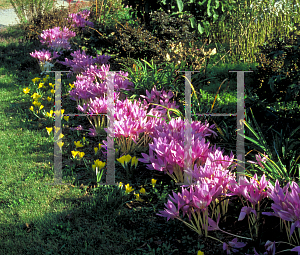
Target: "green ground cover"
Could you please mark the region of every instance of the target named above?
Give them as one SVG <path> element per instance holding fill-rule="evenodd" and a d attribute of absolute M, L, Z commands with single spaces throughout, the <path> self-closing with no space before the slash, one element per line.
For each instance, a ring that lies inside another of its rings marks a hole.
<path fill-rule="evenodd" d="M 29 109 L 33 105 L 30 96 L 22 92 L 27 86 L 34 92 L 37 86 L 31 80 L 39 76 L 38 66 L 29 54 L 39 47 L 36 41 L 27 40 L 23 28 L 19 25 L 0 30 L 0 116 L 1 120 L 0 165 L 0 254 L 178 254 L 196 254 L 200 250 L 207 254 L 222 254 L 222 244 L 217 244 L 208 239 L 202 238 L 179 221 L 165 219 L 155 214 L 165 209 L 164 204 L 168 199 L 168 195 L 182 190 L 169 177 L 157 171 L 148 171 L 140 161 L 135 176 L 128 179 L 122 166 L 116 160 L 116 182 L 130 185 L 137 194 L 143 186 L 147 195 L 141 195 L 143 202 L 136 201 L 136 196 L 132 193 L 126 194 L 125 189 L 107 186 L 95 188 L 95 173 L 92 168 L 94 157 L 94 148 L 101 140 L 89 138 L 84 132 L 70 133 L 65 131 L 63 157 L 63 185 L 53 185 L 53 137 L 48 135 L 46 127 L 53 126 L 53 120 L 35 117 Z M 227 78 L 221 88 L 212 112 L 236 112 L 236 76 L 228 74 L 228 70 L 254 70 L 258 63 L 248 63 L 234 62 L 235 55 L 227 58 L 214 66 L 224 55 L 228 48 L 222 48 L 212 42 L 206 49 L 217 47 L 217 54 L 212 57 L 207 67 L 206 80 L 194 78 L 193 83 L 198 94 L 199 102 L 204 112 L 210 110 L 221 83 Z M 234 140 L 236 119 L 215 117 L 214 121 L 224 130 L 224 137 L 214 142 L 226 145 L 226 151 L 234 150 L 235 146 Z M 74 148 L 74 140 L 86 144 L 84 161 L 72 159 L 71 152 Z M 63 81 L 63 109 L 71 113 L 75 102 L 67 99 L 70 80 Z M 236 222 L 242 205 L 233 203 L 230 208 L 230 214 L 235 216 L 228 216 L 228 221 L 222 223 L 226 228 Z M 88 125 L 87 119 L 76 117 L 68 122 L 63 122 L 65 126 Z M 241 225 L 242 235 L 250 237 L 247 224 Z M 214 233 L 211 235 L 228 242 L 228 235 Z M 265 239 L 271 237 L 270 228 L 267 224 L 263 233 Z M 250 89 L 253 80 L 245 78 L 245 86 Z M 179 91 L 184 83 L 184 79 L 179 79 L 176 85 Z M 281 232 L 279 240 L 286 240 L 286 234 Z M 253 243 L 248 252 L 252 252 L 256 243 Z M 280 109 L 280 104 L 268 105 Z M 295 104 L 288 107 L 292 109 L 300 106 Z M 251 144 L 247 143 L 246 149 L 252 149 Z M 157 180 L 156 185 L 152 185 L 151 179 Z M 293 139 L 300 140 L 299 133 Z M 246 135 L 251 135 L 250 131 L 246 129 Z M 180 109 L 184 115 L 183 103 Z M 149 75 L 149 68 L 144 76 Z M 226 126 L 230 127 L 225 134 Z M 212 117 L 207 119 L 212 123 Z M 266 136 L 266 126 L 263 132 Z M 246 121 L 250 122 L 248 115 Z"/>

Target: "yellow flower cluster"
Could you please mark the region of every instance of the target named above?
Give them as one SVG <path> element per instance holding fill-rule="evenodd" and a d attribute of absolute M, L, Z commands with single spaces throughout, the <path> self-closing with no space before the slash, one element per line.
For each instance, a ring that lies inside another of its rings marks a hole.
<path fill-rule="evenodd" d="M 37 114 L 45 107 L 39 100 L 41 99 L 45 101 L 46 100 L 49 102 L 54 102 L 53 95 L 55 92 L 54 88 L 55 84 L 52 84 L 49 80 L 49 75 L 46 75 L 46 77 L 42 79 L 38 77 L 37 77 L 31 80 L 35 84 L 33 85 L 38 85 L 37 90 L 37 92 L 33 93 L 31 97 L 33 101 L 32 106 L 28 109 L 31 111 L 36 115 Z M 50 110 L 50 112 L 46 112 L 45 109 L 42 113 L 45 117 L 49 118 L 53 118 L 53 110 Z M 27 87 L 23 89 L 23 94 L 27 94 L 32 90 Z M 64 116 L 64 120 L 68 122 L 69 120 L 69 116 Z M 48 97 L 44 97 L 45 93 L 49 92 L 50 89 L 50 93 Z M 62 108 L 61 113 L 63 116 L 64 111 Z M 54 112 L 58 115 L 60 115 L 60 113 L 58 112 Z"/>
<path fill-rule="evenodd" d="M 141 195 L 139 194 L 146 195 L 146 190 L 143 188 L 142 188 L 138 191 L 141 192 L 136 194 L 134 191 L 134 195 L 136 196 L 136 200 L 141 202 L 145 201 L 144 200 L 140 198 L 140 196 Z M 125 193 L 128 194 L 133 191 L 135 190 L 128 184 L 126 185 L 125 186 Z M 153 187 L 154 187 L 157 181 L 158 180 L 152 179 L 151 182 Z M 123 188 L 123 184 L 121 181 L 118 186 L 121 188 L 122 186 Z"/>

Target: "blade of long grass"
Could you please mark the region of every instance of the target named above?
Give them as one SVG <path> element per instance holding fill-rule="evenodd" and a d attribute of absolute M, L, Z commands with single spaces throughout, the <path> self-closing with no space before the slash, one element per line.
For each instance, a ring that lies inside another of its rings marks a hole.
<path fill-rule="evenodd" d="M 215 97 L 214 100 L 213 104 L 211 108 L 210 112 L 212 112 L 212 110 L 216 101 L 217 97 L 221 87 L 226 80 L 228 80 L 228 78 L 227 78 L 224 80 L 223 81 L 220 85 L 217 92 Z"/>
<path fill-rule="evenodd" d="M 264 135 L 263 135 L 261 130 L 257 123 L 251 108 L 250 109 L 250 110 L 252 114 L 253 119 L 260 136 L 258 139 L 262 139 L 263 144 L 267 150 L 267 151 L 269 155 L 269 156 L 273 156 L 272 155 L 271 151 L 265 139 Z"/>

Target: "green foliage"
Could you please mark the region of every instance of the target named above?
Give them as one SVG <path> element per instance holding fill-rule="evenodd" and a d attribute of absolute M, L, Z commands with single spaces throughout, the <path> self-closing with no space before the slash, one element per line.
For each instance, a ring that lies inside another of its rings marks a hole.
<path fill-rule="evenodd" d="M 100 24 L 104 24 L 110 21 L 112 16 L 118 16 L 120 15 L 115 15 L 116 13 L 120 14 L 124 11 L 119 1 L 97 0 L 99 1 L 92 1 L 95 3 L 91 6 L 90 11 L 94 13 L 94 19 Z"/>
<path fill-rule="evenodd" d="M 261 100 L 264 100 L 269 103 L 280 102 L 286 103 L 292 101 L 296 101 L 300 104 L 300 94 L 299 96 L 300 86 L 298 82 L 300 74 L 299 70 L 300 62 L 299 58 L 300 56 L 300 51 L 299 47 L 300 43 L 299 28 L 295 36 L 294 32 L 290 34 L 290 37 L 280 38 L 273 38 L 272 40 L 268 40 L 263 46 L 259 46 L 261 52 L 257 56 L 257 61 L 260 62 L 256 72 L 256 78 L 259 82 L 255 84 L 253 92 L 257 94 Z"/>
<path fill-rule="evenodd" d="M 9 0 L 15 11 L 20 21 L 25 22 L 25 23 L 32 19 L 34 17 L 36 17 L 41 14 L 46 13 L 53 8 L 54 2 L 53 0 Z"/>
<path fill-rule="evenodd" d="M 156 64 L 168 61 L 178 63 L 183 63 L 194 70 L 200 70 L 204 65 L 205 59 L 200 42 L 196 42 L 195 37 L 193 37 L 193 33 L 188 33 L 187 21 L 183 19 L 178 19 L 170 18 L 162 12 L 160 13 L 154 13 L 150 25 L 146 27 L 145 25 L 135 26 L 129 25 L 127 21 L 124 25 L 118 22 L 114 31 L 111 30 L 109 35 L 105 37 L 113 47 L 112 55 L 116 57 L 116 61 L 132 66 L 134 63 L 131 59 L 143 59 L 152 58 Z M 187 39 L 185 36 L 187 33 Z"/>
<path fill-rule="evenodd" d="M 166 0 L 150 1 L 128 0 L 122 0 L 122 4 L 125 6 L 132 6 L 132 10 L 130 10 L 130 13 L 135 15 L 135 16 L 143 21 L 143 23 L 149 25 L 150 19 L 150 13 L 154 11 L 156 11 L 163 7 L 166 1 Z M 167 0 L 169 3 L 170 0 Z M 172 0 L 171 1 L 171 2 L 175 2 Z"/>
<path fill-rule="evenodd" d="M 55 27 L 66 27 L 70 28 L 71 24 L 65 19 L 68 18 L 68 9 L 66 8 L 54 8 L 53 10 L 46 14 L 39 13 L 36 17 L 32 18 L 28 23 L 23 25 L 23 28 L 27 35 L 26 34 L 26 39 L 31 40 L 39 40 L 39 37 L 42 32 L 47 29 L 51 29 Z"/>
<path fill-rule="evenodd" d="M 150 25 L 146 28 L 153 33 L 161 40 L 167 40 L 180 41 L 184 39 L 187 40 L 194 40 L 195 38 L 195 33 L 189 31 L 189 21 L 188 19 L 192 16 L 184 14 L 181 18 L 171 17 L 166 13 L 162 11 L 154 11 L 150 16 L 151 20 L 150 21 Z"/>
<path fill-rule="evenodd" d="M 191 14 L 194 16 L 190 19 L 191 27 L 197 31 L 201 34 L 205 33 L 208 37 L 210 33 L 212 23 L 215 23 L 220 17 L 222 15 L 227 12 L 231 13 L 232 10 L 234 10 L 234 4 L 237 2 L 234 0 L 229 1 L 227 0 L 206 0 L 200 1 L 192 0 L 188 1 L 176 0 L 178 11 L 171 15 L 175 15 L 185 13 Z"/>
<path fill-rule="evenodd" d="M 252 137 L 245 136 L 245 139 L 251 141 L 251 148 L 254 148 L 255 152 L 259 151 L 262 153 L 258 153 L 264 158 L 262 152 L 265 152 L 269 159 L 266 163 L 263 163 L 264 169 L 260 169 L 271 179 L 273 186 L 277 178 L 280 182 L 285 181 L 291 181 L 294 177 L 299 177 L 299 173 L 297 170 L 298 161 L 300 157 L 299 153 L 299 149 L 300 142 L 296 140 L 294 136 L 300 128 L 299 126 L 291 132 L 290 128 L 286 127 L 284 133 L 281 129 L 280 133 L 273 129 L 272 128 L 273 138 L 270 142 L 270 139 L 266 139 L 254 116 L 252 111 L 251 111 L 254 125 L 255 124 L 257 132 L 255 132 L 254 128 L 249 123 L 245 123 L 246 127 L 251 131 Z M 254 134 L 255 138 L 252 138 Z M 274 136 L 274 132 L 276 133 Z"/>

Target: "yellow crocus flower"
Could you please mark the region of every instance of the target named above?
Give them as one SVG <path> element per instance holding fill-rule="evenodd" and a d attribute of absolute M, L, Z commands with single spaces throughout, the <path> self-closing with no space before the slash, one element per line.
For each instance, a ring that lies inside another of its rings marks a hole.
<path fill-rule="evenodd" d="M 86 154 L 83 152 L 79 152 L 78 154 L 81 160 L 81 158 Z"/>
<path fill-rule="evenodd" d="M 48 99 L 49 103 L 52 99 L 49 97 L 47 97 L 47 101 Z"/>
<path fill-rule="evenodd" d="M 30 91 L 31 90 L 27 87 L 23 89 L 23 92 L 26 94 L 28 94 Z"/>
<path fill-rule="evenodd" d="M 59 139 L 62 139 L 64 136 L 62 133 L 59 135 Z"/>
<path fill-rule="evenodd" d="M 97 154 L 98 150 L 98 148 L 96 147 L 94 147 L 95 155 Z"/>
<path fill-rule="evenodd" d="M 70 83 L 69 82 L 69 86 L 72 88 L 74 88 L 75 85 Z"/>
<path fill-rule="evenodd" d="M 42 88 L 44 85 L 44 83 L 39 83 L 39 87 L 37 88 Z"/>
<path fill-rule="evenodd" d="M 40 110 L 45 107 L 42 105 L 40 106 Z"/>
<path fill-rule="evenodd" d="M 128 183 L 126 186 L 125 184 L 126 192 L 127 194 L 134 190 Z"/>
<path fill-rule="evenodd" d="M 136 196 L 136 200 L 141 202 L 145 201 L 139 197 L 139 194 L 133 194 Z"/>
<path fill-rule="evenodd" d="M 60 116 L 60 113 L 57 109 L 55 112 L 56 115 Z"/>
<path fill-rule="evenodd" d="M 62 142 L 58 142 L 57 144 L 60 148 L 61 149 L 64 143 Z"/>
<path fill-rule="evenodd" d="M 48 133 L 49 136 L 52 131 L 54 129 L 51 127 L 46 127 L 46 129 Z"/>
<path fill-rule="evenodd" d="M 64 118 L 68 123 L 69 119 L 69 116 L 64 116 Z"/>
<path fill-rule="evenodd" d="M 29 109 L 32 111 L 34 111 L 34 109 L 32 105 Z"/>
<path fill-rule="evenodd" d="M 61 129 L 59 127 L 55 127 L 55 131 L 56 133 Z"/>
<path fill-rule="evenodd" d="M 37 93 L 34 93 L 31 97 L 35 100 L 36 100 L 42 96 Z"/>
<path fill-rule="evenodd" d="M 197 253 L 197 255 L 204 255 L 204 252 L 203 252 L 199 250 Z"/>
<path fill-rule="evenodd" d="M 75 156 L 80 152 L 78 151 L 71 151 L 73 158 L 77 157 Z"/>
<path fill-rule="evenodd" d="M 49 87 L 50 85 L 53 89 L 54 87 L 55 86 L 51 83 L 49 83 Z"/>
<path fill-rule="evenodd" d="M 131 160 L 131 156 L 129 154 L 125 156 L 124 155 L 125 163 L 127 163 Z"/>
<path fill-rule="evenodd" d="M 53 111 L 52 110 L 49 112 L 46 113 L 47 117 L 51 118 L 52 117 Z M 52 112 L 51 111 L 52 111 Z"/>
<path fill-rule="evenodd" d="M 80 141 L 75 142 L 74 140 L 74 143 L 76 147 L 76 148 L 80 147 L 84 147 L 83 146 L 80 142 Z"/>
<path fill-rule="evenodd" d="M 124 156 L 118 159 L 116 160 L 121 163 L 124 168 L 125 168 L 124 162 L 125 160 Z"/>
<path fill-rule="evenodd" d="M 134 156 L 131 161 L 131 168 L 134 164 L 136 169 L 138 162 L 138 161 L 136 157 Z"/>
<path fill-rule="evenodd" d="M 52 88 L 50 92 L 53 94 L 55 93 L 55 90 L 53 89 Z"/>
<path fill-rule="evenodd" d="M 157 181 L 158 180 L 152 179 L 151 182 L 153 187 L 154 187 Z"/>
<path fill-rule="evenodd" d="M 37 77 L 33 79 L 32 80 L 33 84 L 34 83 L 40 80 L 41 79 Z"/>
<path fill-rule="evenodd" d="M 142 194 L 145 194 L 146 192 L 144 188 L 141 188 L 139 192 Z"/>
<path fill-rule="evenodd" d="M 95 165 L 93 165 L 93 167 L 94 171 L 97 166 L 99 171 L 101 169 L 105 166 L 106 163 L 101 161 L 97 159 L 98 160 L 94 161 Z"/>

